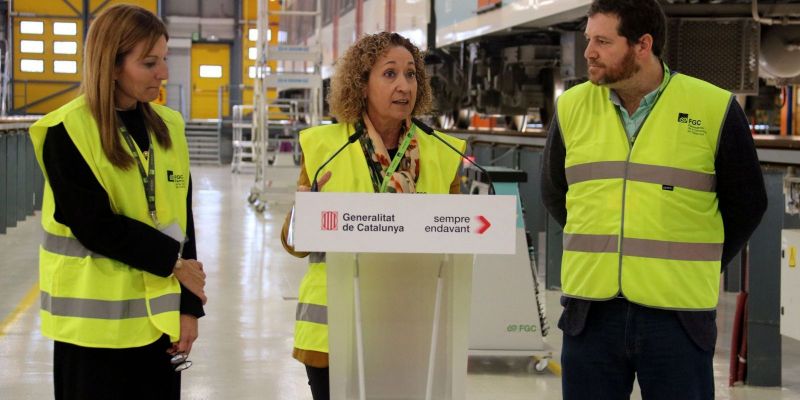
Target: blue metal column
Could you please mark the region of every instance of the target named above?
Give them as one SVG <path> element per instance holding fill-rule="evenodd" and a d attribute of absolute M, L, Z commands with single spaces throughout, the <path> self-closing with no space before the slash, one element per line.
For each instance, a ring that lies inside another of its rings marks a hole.
<path fill-rule="evenodd" d="M 37 161 L 34 153 L 33 157 L 34 163 L 35 178 L 34 181 L 34 210 L 42 210 L 42 204 L 44 188 L 44 178 L 42 170 Z M 32 141 L 31 144 L 32 147 Z"/>
<path fill-rule="evenodd" d="M 543 249 L 539 246 L 539 238 L 545 231 L 547 213 L 541 201 L 541 166 L 542 154 L 541 149 L 524 148 L 519 150 L 515 156 L 519 164 L 517 168 L 527 173 L 528 177 L 527 181 L 519 184 L 520 196 L 523 207 L 526 228 L 530 233 L 532 237 L 532 244 L 535 250 L 537 266 L 541 271 L 545 271 L 544 266 L 539 264 L 539 254 L 541 254 Z"/>
<path fill-rule="evenodd" d="M 781 234 L 784 218 L 783 169 L 767 168 L 763 171 L 768 200 L 768 208 L 760 224 L 750 239 L 749 296 L 748 295 L 747 340 L 748 351 L 746 384 L 756 386 L 781 386 L 781 338 L 779 326 L 780 318 L 780 296 Z"/>
<path fill-rule="evenodd" d="M 27 135 L 27 131 L 20 131 L 21 135 L 26 139 L 24 140 L 26 151 L 26 163 L 25 161 L 26 169 L 26 197 L 25 210 L 27 216 L 33 216 L 34 214 L 36 175 L 39 169 L 36 161 L 32 142 L 29 135 Z"/>
<path fill-rule="evenodd" d="M 741 253 L 740 251 L 728 265 L 725 271 L 726 271 L 723 278 L 724 284 L 724 291 L 729 292 L 737 293 L 741 290 L 742 284 L 741 272 L 742 270 L 741 262 L 742 260 Z"/>
<path fill-rule="evenodd" d="M 26 217 L 26 205 L 27 201 L 26 184 L 26 159 L 27 157 L 26 136 L 16 132 L 17 152 L 17 162 L 16 166 L 17 170 L 17 202 L 16 206 L 17 212 L 17 221 L 23 221 Z"/>
<path fill-rule="evenodd" d="M 243 38 L 241 21 L 243 17 L 243 2 L 240 0 L 233 0 L 235 17 L 233 30 L 234 34 L 234 40 L 231 48 L 230 61 L 230 73 L 229 106 L 238 105 L 243 104 L 243 92 L 242 88 L 243 76 L 243 63 L 242 59 L 243 49 Z M 230 111 L 232 116 L 232 107 Z"/>
<path fill-rule="evenodd" d="M 785 97 L 784 101 L 786 102 L 786 120 L 787 122 L 783 134 L 791 136 L 795 134 L 793 131 L 793 118 L 795 112 L 794 107 L 795 102 L 794 99 L 794 86 L 790 85 L 785 87 Z"/>
<path fill-rule="evenodd" d="M 9 170 L 7 166 L 7 135 L 4 133 L 0 133 L 0 234 L 4 234 L 6 232 L 7 224 L 7 193 L 8 189 L 7 176 Z"/>
<path fill-rule="evenodd" d="M 37 168 L 36 180 L 34 209 L 38 211 L 42 210 L 43 197 L 44 189 L 44 185 L 45 183 L 43 174 L 40 169 Z M 36 167 L 38 168 L 38 163 Z"/>
<path fill-rule="evenodd" d="M 5 168 L 7 172 L 6 210 L 6 214 L 7 218 L 6 223 L 6 227 L 16 227 L 17 221 L 17 212 L 16 208 L 18 183 L 17 182 L 17 137 L 13 134 L 6 134 L 7 139 L 6 144 L 6 163 Z"/>
<path fill-rule="evenodd" d="M 541 171 L 542 155 L 541 151 L 529 149 L 519 151 L 519 164 L 518 168 L 528 174 L 528 181 L 521 185 L 521 196 L 523 203 L 528 206 L 526 221 L 526 226 L 533 232 L 544 232 L 546 223 L 545 221 L 547 214 L 541 199 Z"/>
<path fill-rule="evenodd" d="M 493 146 L 486 144 L 479 144 L 472 147 L 472 153 L 475 157 L 475 162 L 483 166 L 489 165 L 488 162 L 492 160 L 493 156 Z"/>

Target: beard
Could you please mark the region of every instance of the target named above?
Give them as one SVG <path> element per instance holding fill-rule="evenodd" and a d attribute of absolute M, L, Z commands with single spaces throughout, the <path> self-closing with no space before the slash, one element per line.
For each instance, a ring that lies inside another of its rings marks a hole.
<path fill-rule="evenodd" d="M 590 64 L 590 66 L 595 66 L 604 67 L 604 72 L 595 78 L 589 72 L 589 78 L 592 83 L 596 85 L 610 85 L 630 78 L 640 70 L 640 66 L 636 63 L 633 48 L 631 47 L 626 53 L 621 62 L 617 65 L 609 67 L 609 66 L 602 64 Z"/>

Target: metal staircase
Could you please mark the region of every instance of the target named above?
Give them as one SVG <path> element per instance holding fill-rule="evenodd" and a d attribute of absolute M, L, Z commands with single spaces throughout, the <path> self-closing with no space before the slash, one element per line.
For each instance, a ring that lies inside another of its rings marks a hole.
<path fill-rule="evenodd" d="M 219 122 L 215 120 L 194 120 L 186 122 L 185 130 L 189 151 L 190 161 L 193 165 L 202 164 L 220 164 L 220 139 Z"/>
<path fill-rule="evenodd" d="M 232 153 L 231 172 L 236 173 L 251 172 L 255 166 L 254 162 L 255 158 L 253 136 L 253 125 L 252 121 L 253 105 L 234 105 L 232 108 L 233 113 L 232 130 Z"/>

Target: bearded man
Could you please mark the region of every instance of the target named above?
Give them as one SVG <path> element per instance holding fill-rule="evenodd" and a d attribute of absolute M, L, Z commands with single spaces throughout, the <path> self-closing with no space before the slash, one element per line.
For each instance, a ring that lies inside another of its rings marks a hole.
<path fill-rule="evenodd" d="M 585 31 L 589 81 L 565 91 L 557 101 L 556 114 L 549 127 L 542 174 L 542 197 L 547 209 L 565 230 L 561 274 L 564 310 L 558 325 L 563 330 L 562 379 L 564 399 L 627 399 L 631 395 L 634 379 L 638 380 L 643 399 L 714 399 L 714 381 L 712 364 L 717 332 L 715 322 L 721 271 L 746 243 L 766 210 L 766 191 L 746 116 L 732 94 L 707 82 L 670 70 L 661 58 L 666 36 L 666 18 L 657 0 L 595 0 L 590 7 Z"/>

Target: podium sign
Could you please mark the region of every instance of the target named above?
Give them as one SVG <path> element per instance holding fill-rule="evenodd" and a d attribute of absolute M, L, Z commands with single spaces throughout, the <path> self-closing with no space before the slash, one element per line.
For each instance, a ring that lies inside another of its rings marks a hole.
<path fill-rule="evenodd" d="M 296 197 L 293 233 L 295 249 L 299 251 L 332 252 L 387 253 L 512 254 L 516 252 L 516 196 L 487 196 L 420 194 L 330 193 L 297 192 Z"/>

